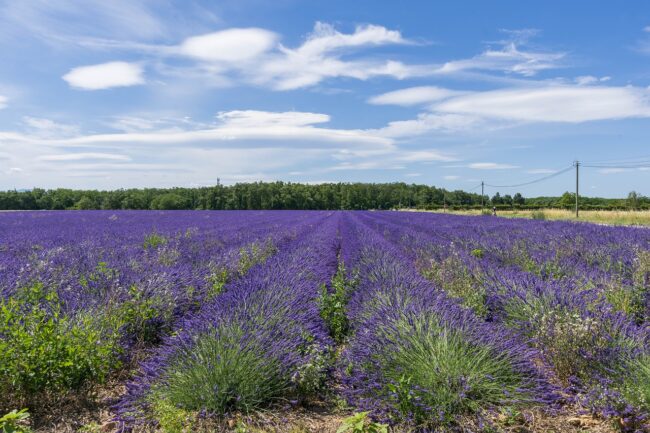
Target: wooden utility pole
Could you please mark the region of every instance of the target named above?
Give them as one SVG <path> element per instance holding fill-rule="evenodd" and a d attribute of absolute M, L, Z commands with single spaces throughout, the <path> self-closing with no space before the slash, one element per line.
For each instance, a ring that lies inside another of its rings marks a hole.
<path fill-rule="evenodd" d="M 484 209 L 484 183 L 482 180 L 481 185 L 481 205 L 483 211 Z"/>
<path fill-rule="evenodd" d="M 575 202 L 575 213 L 577 219 L 579 216 L 579 167 L 580 163 L 576 160 L 574 164 L 576 169 L 576 181 Z"/>

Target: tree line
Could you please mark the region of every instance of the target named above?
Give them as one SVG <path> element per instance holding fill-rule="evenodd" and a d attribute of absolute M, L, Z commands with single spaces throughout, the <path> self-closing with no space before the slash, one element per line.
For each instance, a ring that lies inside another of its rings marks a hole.
<path fill-rule="evenodd" d="M 396 209 L 404 208 L 435 209 L 445 208 L 462 209 L 487 207 L 532 209 L 541 208 L 570 208 L 574 206 L 575 196 L 568 192 L 559 197 L 545 197 L 525 198 L 520 193 L 501 195 L 497 193 L 491 197 L 459 190 L 450 191 L 432 186 L 401 183 L 325 183 L 316 185 L 280 182 L 257 182 L 194 188 L 167 188 L 123 189 L 106 191 L 62 189 L 38 189 L 0 192 L 0 210 L 127 209 L 139 209 L 178 210 L 182 209 L 213 210 L 309 209 L 318 210 L 333 210 Z M 631 191 L 626 199 L 580 198 L 581 209 L 650 209 L 650 199 Z"/>

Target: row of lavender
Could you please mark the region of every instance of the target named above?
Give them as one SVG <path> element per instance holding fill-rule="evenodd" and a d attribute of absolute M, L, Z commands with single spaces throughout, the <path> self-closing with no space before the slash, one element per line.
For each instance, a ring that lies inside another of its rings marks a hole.
<path fill-rule="evenodd" d="M 359 285 L 348 303 L 352 333 L 339 365 L 345 384 L 345 395 L 350 403 L 384 421 L 416 429 L 437 429 L 462 425 L 476 431 L 488 428 L 497 410 L 504 411 L 534 406 L 551 408 L 557 404 L 559 396 L 547 371 L 537 362 L 541 357 L 539 351 L 529 347 L 514 333 L 500 325 L 484 322 L 471 311 L 460 306 L 444 292 L 416 272 L 409 258 L 398 246 L 384 238 L 383 233 L 364 221 L 364 215 L 351 215 L 345 227 L 343 256 Z"/>
<path fill-rule="evenodd" d="M 105 381 L 110 375 L 123 368 L 140 348 L 154 347 L 186 317 L 199 309 L 201 305 L 219 296 L 226 284 L 243 276 L 255 265 L 268 259 L 315 222 L 325 218 L 326 214 L 301 212 L 74 212 L 0 213 L 0 408 L 10 409 L 18 405 L 38 406 L 53 395 L 86 388 L 92 384 Z"/>
<path fill-rule="evenodd" d="M 298 400 L 320 389 L 326 378 L 333 350 L 333 342 L 320 315 L 318 299 L 322 288 L 331 281 L 337 269 L 337 254 L 340 248 L 338 233 L 340 213 L 323 218 L 315 218 L 310 222 L 311 228 L 288 243 L 282 251 L 265 262 L 255 266 L 243 277 L 227 285 L 224 293 L 204 305 L 197 314 L 187 318 L 142 367 L 139 375 L 129 384 L 127 393 L 118 406 L 119 418 L 130 426 L 141 423 L 158 423 L 165 432 L 177 424 L 191 429 L 194 414 L 219 415 L 248 412 L 281 399 Z"/>
<path fill-rule="evenodd" d="M 622 426 L 632 429 L 644 424 L 650 407 L 650 359 L 646 326 L 649 271 L 650 232 L 642 229 L 601 227 L 590 225 L 503 220 L 492 218 L 468 218 L 433 215 L 366 213 L 361 218 L 378 233 L 398 247 L 412 267 L 485 321 L 513 330 L 521 340 L 540 351 L 541 359 L 553 373 L 552 381 L 561 387 L 564 394 L 589 410 L 608 416 L 620 417 Z"/>

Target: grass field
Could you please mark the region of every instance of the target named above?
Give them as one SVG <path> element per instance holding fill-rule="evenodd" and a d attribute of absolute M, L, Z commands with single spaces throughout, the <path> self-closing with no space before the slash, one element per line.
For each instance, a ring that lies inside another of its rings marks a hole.
<path fill-rule="evenodd" d="M 496 214 L 501 217 L 556 220 L 564 220 L 579 221 L 613 225 L 629 225 L 650 226 L 650 211 L 646 210 L 640 211 L 603 211 L 585 210 L 579 212 L 579 217 L 577 220 L 573 211 L 558 209 L 533 210 L 500 210 Z M 480 215 L 482 210 L 464 210 L 452 211 L 448 210 L 446 213 L 465 215 Z M 445 213 L 441 209 L 432 212 Z"/>

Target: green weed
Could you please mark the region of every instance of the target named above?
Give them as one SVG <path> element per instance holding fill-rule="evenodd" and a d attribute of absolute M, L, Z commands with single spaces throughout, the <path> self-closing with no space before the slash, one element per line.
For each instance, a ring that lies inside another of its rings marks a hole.
<path fill-rule="evenodd" d="M 336 433 L 388 433 L 388 426 L 385 424 L 376 423 L 371 421 L 368 417 L 369 412 L 359 412 L 343 420 L 342 425 L 338 428 Z"/>

